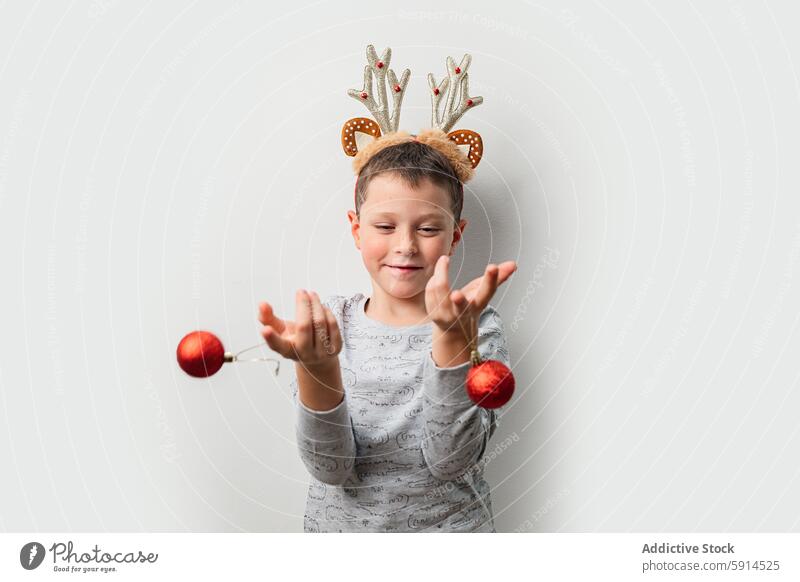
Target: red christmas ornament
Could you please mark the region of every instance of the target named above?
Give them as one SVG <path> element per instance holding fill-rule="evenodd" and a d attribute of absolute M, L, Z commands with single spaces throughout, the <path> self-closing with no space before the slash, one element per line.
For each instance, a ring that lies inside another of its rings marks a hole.
<path fill-rule="evenodd" d="M 216 373 L 226 361 L 233 361 L 233 356 L 225 352 L 223 344 L 218 337 L 208 331 L 194 331 L 183 337 L 177 348 L 177 358 L 179 366 L 188 374 L 194 377 L 207 377 Z"/>
<path fill-rule="evenodd" d="M 512 372 L 505 364 L 496 360 L 486 360 L 470 368 L 467 374 L 466 383 L 466 390 L 469 397 L 475 404 L 484 408 L 491 409 L 502 407 L 511 399 L 515 388 L 515 380 Z"/>
<path fill-rule="evenodd" d="M 468 371 L 465 384 L 465 389 L 470 400 L 481 408 L 493 409 L 501 407 L 511 399 L 515 388 L 515 380 L 512 372 L 506 365 L 499 361 L 482 359 L 477 348 L 477 329 L 472 335 L 468 334 L 460 320 L 458 320 L 470 347 L 470 356 L 472 365 Z M 471 328 L 475 329 L 474 321 L 470 320 Z"/>
<path fill-rule="evenodd" d="M 242 360 L 239 356 L 248 351 L 258 348 L 262 344 L 257 344 L 235 353 L 226 352 L 220 339 L 212 333 L 205 331 L 194 331 L 184 336 L 177 346 L 177 361 L 182 370 L 191 376 L 201 378 L 211 376 L 220 370 L 224 363 L 237 362 L 260 362 L 267 361 L 275 364 L 275 375 L 279 373 L 280 361 L 275 359 L 261 357 Z"/>

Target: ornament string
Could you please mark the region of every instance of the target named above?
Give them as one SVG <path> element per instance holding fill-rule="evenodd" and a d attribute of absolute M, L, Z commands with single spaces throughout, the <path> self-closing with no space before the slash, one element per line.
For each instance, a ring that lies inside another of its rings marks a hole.
<path fill-rule="evenodd" d="M 467 342 L 470 353 L 470 361 L 473 366 L 479 365 L 482 361 L 477 346 L 477 331 L 474 318 L 471 313 L 469 316 L 469 324 L 470 332 L 465 328 L 463 323 L 460 318 L 457 320 Z"/>
<path fill-rule="evenodd" d="M 272 358 L 260 357 L 255 358 L 241 359 L 239 356 L 244 353 L 260 347 L 263 345 L 259 343 L 234 353 L 230 352 L 225 352 L 224 357 L 224 361 L 229 363 L 232 362 L 273 362 L 275 365 L 275 374 L 278 375 L 280 368 L 280 360 Z"/>

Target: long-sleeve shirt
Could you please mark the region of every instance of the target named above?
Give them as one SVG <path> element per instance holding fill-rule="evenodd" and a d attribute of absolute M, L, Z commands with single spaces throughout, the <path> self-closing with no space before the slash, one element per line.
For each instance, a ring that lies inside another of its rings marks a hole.
<path fill-rule="evenodd" d="M 296 372 L 291 382 L 296 418 L 296 439 L 301 459 L 311 475 L 304 518 L 305 532 L 495 532 L 489 486 L 483 476 L 484 452 L 498 425 L 498 410 L 478 407 L 466 395 L 465 382 L 470 363 L 440 369 L 431 358 L 433 322 L 404 327 L 389 326 L 365 315 L 366 297 L 360 293 L 351 297 L 332 295 L 321 301 L 335 314 L 344 343 L 339 359 L 345 395 L 341 403 L 329 411 L 315 411 L 306 407 L 298 398 Z M 486 307 L 478 320 L 478 350 L 483 359 L 494 359 L 511 366 L 501 319 L 492 305 Z"/>

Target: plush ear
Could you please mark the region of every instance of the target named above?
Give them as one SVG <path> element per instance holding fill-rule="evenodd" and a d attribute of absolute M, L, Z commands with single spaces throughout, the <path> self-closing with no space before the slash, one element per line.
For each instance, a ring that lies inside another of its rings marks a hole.
<path fill-rule="evenodd" d="M 479 164 L 483 153 L 483 145 L 481 137 L 477 132 L 471 130 L 464 129 L 452 131 L 446 135 L 452 141 L 465 153 L 470 162 L 473 169 Z"/>
<path fill-rule="evenodd" d="M 381 131 L 379 125 L 372 119 L 360 117 L 350 119 L 343 125 L 341 133 L 341 141 L 344 152 L 349 156 L 354 156 L 365 147 L 376 139 L 381 136 Z"/>

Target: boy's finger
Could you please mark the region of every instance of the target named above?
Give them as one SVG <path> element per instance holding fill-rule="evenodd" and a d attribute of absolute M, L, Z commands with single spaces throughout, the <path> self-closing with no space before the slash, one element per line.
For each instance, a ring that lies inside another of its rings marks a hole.
<path fill-rule="evenodd" d="M 299 352 L 308 353 L 313 347 L 313 332 L 312 325 L 310 299 L 305 290 L 299 289 L 296 294 L 296 335 L 295 347 Z"/>
<path fill-rule="evenodd" d="M 445 254 L 439 257 L 435 266 L 434 273 L 426 287 L 426 291 L 431 293 L 435 305 L 440 308 L 446 308 L 451 306 L 449 295 L 450 290 L 447 276 L 448 258 Z"/>
<path fill-rule="evenodd" d="M 258 318 L 259 322 L 263 325 L 268 325 L 269 321 L 273 314 L 271 306 L 265 302 L 259 302 Z"/>
<path fill-rule="evenodd" d="M 498 276 L 498 286 L 507 280 L 516 270 L 517 266 L 515 261 L 505 261 L 498 266 L 499 273 Z"/>
<path fill-rule="evenodd" d="M 336 349 L 342 345 L 342 340 L 336 317 L 329 308 L 325 307 L 325 314 L 327 319 L 329 332 L 330 332 L 331 348 Z"/>
<path fill-rule="evenodd" d="M 314 346 L 323 346 L 326 341 L 329 341 L 329 336 L 327 320 L 317 292 L 310 291 L 312 319 Z"/>
<path fill-rule="evenodd" d="M 272 306 L 266 302 L 261 302 L 259 305 L 259 321 L 264 325 L 271 325 L 277 332 L 282 334 L 285 329 L 285 322 L 274 314 Z"/>
<path fill-rule="evenodd" d="M 467 306 L 467 299 L 464 293 L 459 290 L 451 292 L 450 297 L 455 307 L 457 312 L 460 314 L 464 312 Z"/>
<path fill-rule="evenodd" d="M 440 278 L 439 282 L 443 287 L 449 291 L 450 287 L 449 280 L 449 256 L 443 254 L 443 258 L 441 261 L 441 265 L 436 265 L 439 269 L 439 274 Z"/>
<path fill-rule="evenodd" d="M 281 336 L 275 329 L 268 325 L 262 329 L 261 333 L 267 344 L 271 349 L 284 357 L 292 359 L 292 348 L 290 342 Z"/>
<path fill-rule="evenodd" d="M 498 284 L 497 282 L 499 270 L 495 264 L 489 264 L 476 294 L 475 301 L 476 306 L 482 310 L 486 306 L 496 290 Z"/>

